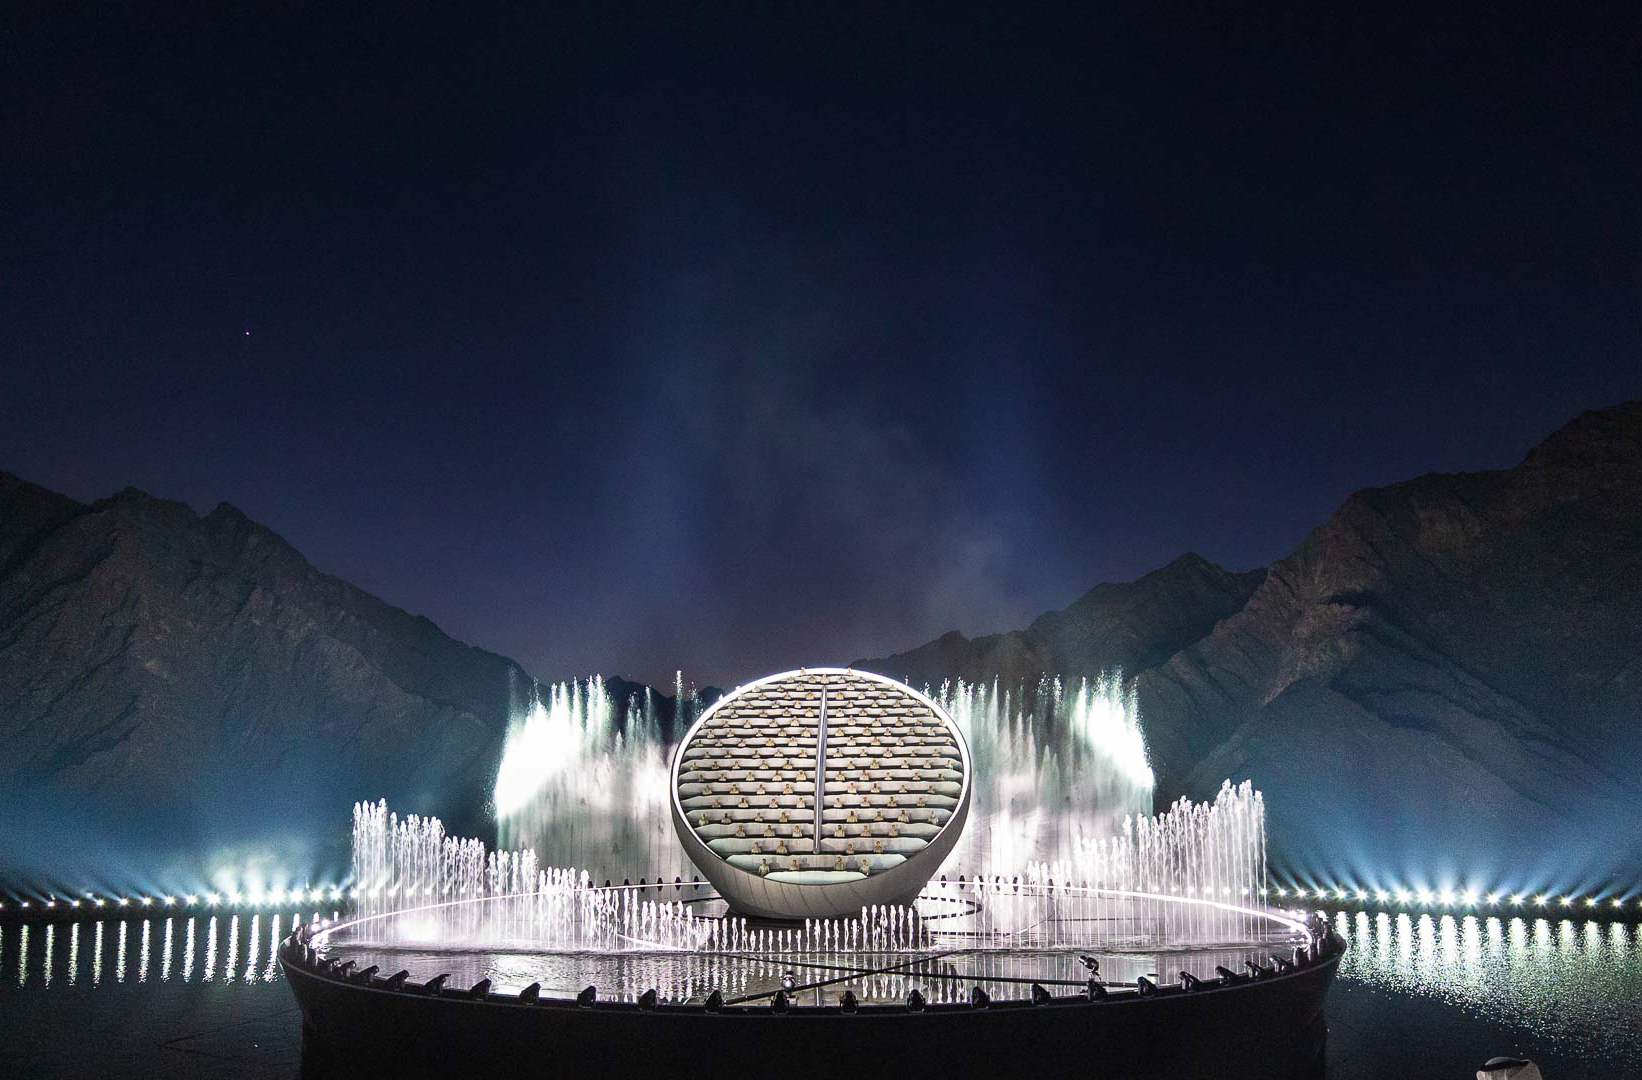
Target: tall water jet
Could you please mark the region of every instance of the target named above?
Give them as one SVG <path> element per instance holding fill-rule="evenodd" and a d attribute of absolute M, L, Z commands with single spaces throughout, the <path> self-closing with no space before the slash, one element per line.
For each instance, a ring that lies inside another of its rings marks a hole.
<path fill-rule="evenodd" d="M 1032 863 L 1060 860 L 1083 844 L 1116 834 L 1125 818 L 1150 813 L 1153 785 L 1136 699 L 1115 672 L 1069 686 L 1048 677 L 1034 686 L 953 682 L 925 689 L 961 728 L 974 756 L 975 785 L 970 827 L 942 868 L 947 875 L 1017 871 Z M 644 692 L 617 699 L 600 677 L 537 687 L 510 727 L 495 788 L 499 843 L 504 847 L 531 847 L 556 864 L 583 866 L 598 880 L 691 878 L 694 870 L 669 826 L 667 778 L 672 746 L 704 706 L 678 677 L 672 703 Z"/>
<path fill-rule="evenodd" d="M 1066 853 L 1116 833 L 1126 817 L 1150 813 L 1154 784 L 1133 689 L 1124 689 L 1120 673 L 1109 673 L 1067 689 L 1058 678 L 1041 680 L 1035 688 L 954 681 L 931 693 L 965 733 L 974 761 L 972 824 L 943 867 L 947 873 L 1013 873 L 1030 864 L 1064 858 Z"/>
<path fill-rule="evenodd" d="M 536 686 L 521 714 L 512 720 L 493 792 L 501 847 L 529 846 L 558 864 L 580 866 L 601 878 L 690 877 L 692 870 L 672 831 L 667 806 L 670 741 L 661 706 L 647 689 L 617 701 L 601 678 Z M 670 710 L 673 730 L 693 719 L 698 707 L 695 695 L 678 679 Z"/>
<path fill-rule="evenodd" d="M 1138 948 L 1256 941 L 1266 932 L 1263 800 L 1248 782 L 1223 786 L 1213 803 L 1178 802 L 1165 814 L 1127 819 L 1114 835 L 1089 839 L 1059 862 L 989 867 L 971 877 L 929 884 L 912 905 L 869 905 L 852 917 L 809 919 L 789 930 L 749 929 L 746 919 L 698 914 L 695 905 L 713 894 L 704 885 L 597 886 L 583 869 L 540 866 L 533 851 L 491 851 L 479 840 L 449 837 L 438 819 L 392 814 L 384 803 L 355 805 L 353 834 L 353 940 L 380 944 L 513 947 L 582 952 L 841 952 L 922 949 L 942 944 L 997 951 L 1050 948 Z"/>

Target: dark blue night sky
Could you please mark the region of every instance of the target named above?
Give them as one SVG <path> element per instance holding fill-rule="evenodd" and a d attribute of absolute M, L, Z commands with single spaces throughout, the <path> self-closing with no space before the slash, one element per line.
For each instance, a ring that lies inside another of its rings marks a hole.
<path fill-rule="evenodd" d="M 1190 549 L 1239 570 L 1282 556 L 1354 489 L 1434 470 L 1499 468 L 1574 414 L 1642 391 L 1642 93 L 1636 17 L 1577 27 L 1505 14 L 1258 23 L 1251 11 L 983 16 L 875 5 L 802 16 L 761 6 L 490 15 L 396 9 L 345 22 L 325 8 L 237 17 L 135 5 L 67 18 L 13 10 L 4 43 L 0 215 L 0 467 L 87 500 L 132 484 L 205 510 L 225 499 L 285 535 L 315 563 L 547 677 L 590 672 L 724 684 L 769 670 L 903 649 L 955 626 L 971 634 L 1012 627 L 1106 579 L 1130 579 Z"/>

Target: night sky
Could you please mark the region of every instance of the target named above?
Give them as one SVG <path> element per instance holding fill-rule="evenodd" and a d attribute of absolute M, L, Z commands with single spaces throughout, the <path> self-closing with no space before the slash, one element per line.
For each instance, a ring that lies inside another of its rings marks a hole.
<path fill-rule="evenodd" d="M 1282 557 L 1353 490 L 1435 470 L 1499 468 L 1579 411 L 1642 393 L 1642 20 L 1575 26 L 1482 13 L 1348 24 L 1239 14 L 955 15 L 896 8 L 694 8 L 473 16 L 465 7 L 381 7 L 349 23 L 328 9 L 230 17 L 140 4 L 72 15 L 8 8 L 0 69 L 0 468 L 87 500 L 133 485 L 205 510 L 226 499 L 285 536 L 316 564 L 548 678 L 588 672 L 728 684 L 766 671 L 900 650 L 954 627 L 971 634 L 1016 627 L 1103 580 L 1129 580 L 1190 549 L 1238 570 Z"/>

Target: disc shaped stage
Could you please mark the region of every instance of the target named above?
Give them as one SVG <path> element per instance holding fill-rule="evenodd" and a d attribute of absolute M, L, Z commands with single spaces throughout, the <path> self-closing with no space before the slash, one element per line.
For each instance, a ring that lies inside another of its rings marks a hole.
<path fill-rule="evenodd" d="M 614 1076 L 683 1069 L 728 1076 L 835 1077 L 843 1073 L 967 1076 L 1239 1077 L 1279 1079 L 1320 1076 L 1327 1030 L 1323 1004 L 1344 947 L 1337 935 L 1322 932 L 1281 966 L 1249 966 L 1249 974 L 1118 987 L 1091 981 L 1084 991 L 1062 984 L 1014 986 L 1011 1000 L 978 995 L 940 1004 L 912 996 L 896 1004 L 810 1003 L 810 992 L 762 994 L 727 1000 L 720 994 L 686 1004 L 659 1000 L 653 989 L 634 1000 L 609 1000 L 592 985 L 574 997 L 552 996 L 538 984 L 518 993 L 492 993 L 489 978 L 470 986 L 439 975 L 411 980 L 405 970 L 384 978 L 375 964 L 361 971 L 320 954 L 297 932 L 281 944 L 278 958 L 303 1016 L 305 1075 L 452 1076 L 481 1065 L 486 1071 Z"/>
<path fill-rule="evenodd" d="M 846 669 L 814 668 L 780 673 L 740 687 L 711 706 L 686 733 L 675 753 L 670 776 L 672 817 L 680 842 L 696 867 L 736 913 L 772 919 L 836 918 L 876 905 L 910 904 L 958 841 L 971 803 L 971 760 L 964 736 L 943 709 L 926 695 L 888 677 Z"/>

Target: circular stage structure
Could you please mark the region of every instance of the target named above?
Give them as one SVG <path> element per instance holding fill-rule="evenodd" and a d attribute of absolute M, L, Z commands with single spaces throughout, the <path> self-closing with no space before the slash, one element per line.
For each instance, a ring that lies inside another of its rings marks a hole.
<path fill-rule="evenodd" d="M 719 700 L 692 725 L 675 751 L 670 777 L 671 810 L 676 833 L 690 859 L 736 913 L 772 919 L 836 918 L 874 905 L 909 905 L 953 848 L 965 824 L 970 804 L 971 762 L 963 734 L 936 702 L 908 686 L 880 675 L 846 669 L 815 668 L 784 672 L 744 685 Z"/>
<path fill-rule="evenodd" d="M 383 802 L 355 805 L 349 912 L 292 933 L 279 957 L 303 1016 L 306 1066 L 441 1076 L 469 1066 L 611 1072 L 703 1067 L 731 1075 L 826 1076 L 894 1061 L 942 1074 L 1280 1077 L 1316 1075 L 1327 1031 L 1322 1007 L 1344 943 L 1315 918 L 1267 906 L 1264 802 L 1251 783 L 1225 784 L 1210 803 L 1179 802 L 1159 815 L 1129 819 L 1111 836 L 1066 838 L 1056 862 L 1013 859 L 943 869 L 970 817 L 975 767 L 963 732 L 934 700 L 891 678 L 842 668 L 787 671 L 735 689 L 684 732 L 665 775 L 674 834 L 705 879 L 597 885 L 586 869 L 540 865 L 533 850 L 491 851 L 482 841 L 447 836 L 438 819 L 394 815 Z M 973 828 L 1003 828 L 983 809 Z"/>
<path fill-rule="evenodd" d="M 850 953 L 795 951 L 768 935 L 751 948 L 697 956 L 653 952 L 642 956 L 559 954 L 541 968 L 518 968 L 515 954 L 376 948 L 303 927 L 282 943 L 278 958 L 303 1015 L 305 1071 L 391 1071 L 400 1076 L 444 1076 L 475 1063 L 536 1071 L 549 1060 L 557 1071 L 622 1075 L 709 1061 L 716 1075 L 764 1075 L 777 1063 L 783 1077 L 821 1077 L 864 1065 L 871 1076 L 892 1061 L 935 1075 L 1103 1076 L 1292 1078 L 1320 1076 L 1326 1042 L 1325 998 L 1344 948 L 1341 939 L 1319 923 L 1277 917 L 1272 926 L 1284 939 L 1244 948 L 1124 956 L 1104 953 L 1097 959 L 1076 951 L 975 951 L 927 940 L 918 948 Z"/>

